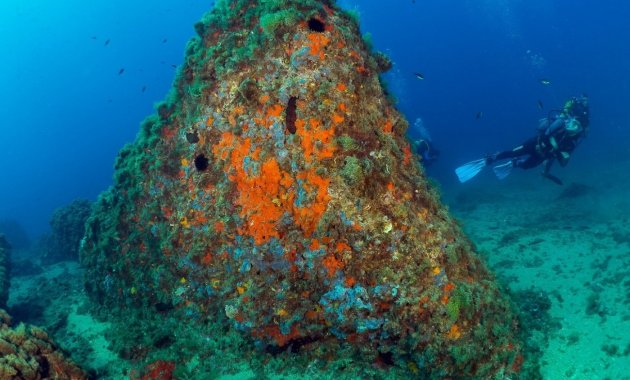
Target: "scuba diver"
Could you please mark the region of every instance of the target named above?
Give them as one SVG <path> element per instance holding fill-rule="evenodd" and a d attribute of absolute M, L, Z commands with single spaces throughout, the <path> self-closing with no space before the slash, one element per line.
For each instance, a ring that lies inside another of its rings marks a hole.
<path fill-rule="evenodd" d="M 563 181 L 549 172 L 554 161 L 558 161 L 562 167 L 566 166 L 573 151 L 588 132 L 589 122 L 589 107 L 587 95 L 580 96 L 568 99 L 562 111 L 553 111 L 545 118 L 540 121 L 537 135 L 511 150 L 497 153 L 468 163 L 456 169 L 456 173 L 460 182 L 464 183 L 474 177 L 486 166 L 503 161 L 492 168 L 498 179 L 505 179 L 510 173 L 513 167 L 518 167 L 524 169 L 530 169 L 542 164 L 544 165 L 542 176 L 561 186 Z"/>
<path fill-rule="evenodd" d="M 428 131 L 424 126 L 421 118 L 417 118 L 412 129 L 411 137 L 413 140 L 413 146 L 415 150 L 420 157 L 425 167 L 426 167 L 433 163 L 439 157 L 440 153 L 435 147 Z"/>
<path fill-rule="evenodd" d="M 439 156 L 440 152 L 433 145 L 431 140 L 424 139 L 420 139 L 413 142 L 416 148 L 416 152 L 421 156 L 424 167 L 428 166 L 434 162 Z"/>

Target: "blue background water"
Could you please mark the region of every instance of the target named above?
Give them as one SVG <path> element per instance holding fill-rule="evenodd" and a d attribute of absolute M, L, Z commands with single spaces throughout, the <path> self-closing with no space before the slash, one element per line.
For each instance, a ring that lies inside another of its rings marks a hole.
<path fill-rule="evenodd" d="M 342 6 L 360 11 L 363 32 L 371 32 L 375 47 L 388 53 L 396 63 L 387 80 L 409 122 L 421 116 L 443 156 L 428 172 L 441 183 L 445 191 L 459 186 L 452 171 L 457 165 L 495 151 L 510 148 L 532 134 L 539 119 L 570 96 L 585 92 L 591 97 L 591 133 L 569 166 L 593 170 L 599 165 L 613 165 L 618 156 L 630 154 L 629 110 L 630 98 L 630 28 L 627 21 L 630 11 L 630 2 L 619 0 L 598 1 L 540 0 L 422 0 L 364 1 L 342 0 Z M 181 62 L 186 41 L 194 34 L 192 26 L 210 6 L 211 1 L 185 0 L 156 0 L 151 2 L 108 0 L 51 2 L 42 0 L 0 0 L 0 105 L 0 166 L 3 170 L 0 191 L 0 219 L 18 219 L 33 237 L 46 230 L 51 211 L 79 197 L 93 199 L 111 184 L 115 155 L 124 144 L 133 141 L 141 120 L 152 112 L 152 105 L 165 97 L 174 76 L 173 66 Z M 549 78 L 552 84 L 544 87 L 538 79 Z M 425 80 L 415 79 L 413 72 L 423 72 Z M 545 105 L 543 110 L 538 109 L 538 99 Z"/>

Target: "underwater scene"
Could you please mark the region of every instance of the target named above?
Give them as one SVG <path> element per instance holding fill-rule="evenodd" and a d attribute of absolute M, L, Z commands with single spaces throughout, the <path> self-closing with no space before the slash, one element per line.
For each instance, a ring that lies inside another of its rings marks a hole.
<path fill-rule="evenodd" d="M 560 0 L 225 0 L 87 1 L 1 0 L 0 4 L 1 100 L 0 119 L 0 380 L 35 379 L 175 380 L 298 379 L 552 379 L 630 379 L 630 25 L 630 2 L 615 0 L 595 2 Z"/>

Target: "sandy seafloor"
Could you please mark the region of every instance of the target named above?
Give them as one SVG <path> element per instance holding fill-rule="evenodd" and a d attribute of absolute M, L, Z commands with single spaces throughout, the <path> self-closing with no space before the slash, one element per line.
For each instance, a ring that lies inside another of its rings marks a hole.
<path fill-rule="evenodd" d="M 547 339 L 541 339 L 543 379 L 630 379 L 630 176 L 625 174 L 630 162 L 618 160 L 615 165 L 586 169 L 584 165 L 554 171 L 567 182 L 562 188 L 540 178 L 537 171 L 515 173 L 500 183 L 487 172 L 470 182 L 445 192 L 444 198 L 501 282 L 514 291 L 530 289 L 545 292 L 551 301 L 550 313 L 553 327 Z M 17 319 L 24 316 L 31 322 L 54 330 L 54 337 L 65 350 L 88 357 L 94 368 L 109 367 L 110 379 L 129 378 L 122 374 L 126 366 L 108 349 L 107 324 L 97 322 L 88 314 L 82 289 L 83 279 L 77 263 L 65 262 L 46 268 L 46 272 L 38 275 L 13 277 L 10 304 Z M 241 379 L 254 378 L 253 372 L 245 370 L 221 379 Z"/>
<path fill-rule="evenodd" d="M 630 161 L 613 160 L 614 165 L 606 166 L 601 162 L 590 165 L 585 163 L 551 171 L 564 180 L 565 185 L 561 187 L 543 179 L 536 169 L 528 172 L 518 171 L 500 183 L 487 172 L 446 197 L 451 210 L 462 222 L 465 230 L 502 283 L 514 291 L 531 289 L 547 292 L 551 301 L 550 313 L 554 327 L 549 335 L 548 346 L 542 348 L 542 374 L 544 379 L 630 379 L 630 177 L 627 173 Z"/>

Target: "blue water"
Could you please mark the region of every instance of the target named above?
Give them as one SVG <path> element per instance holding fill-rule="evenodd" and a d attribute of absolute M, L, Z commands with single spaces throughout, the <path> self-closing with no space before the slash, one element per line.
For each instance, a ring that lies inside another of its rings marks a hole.
<path fill-rule="evenodd" d="M 458 164 L 498 150 L 510 148 L 534 133 L 537 122 L 551 108 L 561 106 L 567 97 L 584 92 L 591 96 L 591 134 L 577 151 L 570 166 L 613 165 L 616 158 L 629 153 L 630 55 L 629 2 L 620 0 L 599 1 L 539 0 L 425 0 L 359 1 L 343 0 L 342 6 L 360 11 L 363 33 L 370 33 L 376 49 L 389 53 L 396 66 L 386 77 L 391 90 L 399 100 L 399 107 L 411 122 L 420 116 L 442 154 L 439 161 L 427 170 L 447 190 L 459 187 L 453 170 Z M 33 237 L 45 231 L 52 211 L 76 198 L 93 199 L 111 183 L 115 155 L 125 143 L 133 141 L 141 120 L 152 112 L 152 104 L 164 98 L 183 55 L 186 41 L 195 34 L 192 26 L 211 5 L 212 1 L 185 0 L 125 1 L 84 1 L 4 0 L 0 2 L 0 84 L 0 166 L 3 170 L 0 191 L 0 219 L 17 219 Z M 539 83 L 540 77 L 552 80 L 548 87 Z M 421 72 L 426 78 L 418 81 L 413 72 Z M 539 99 L 544 105 L 543 111 L 537 107 Z"/>

